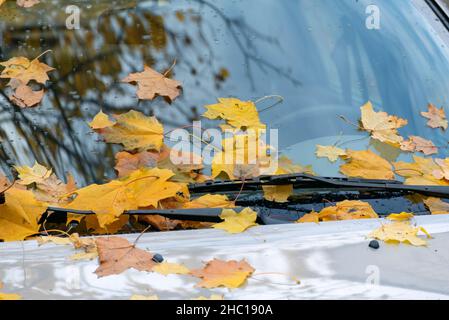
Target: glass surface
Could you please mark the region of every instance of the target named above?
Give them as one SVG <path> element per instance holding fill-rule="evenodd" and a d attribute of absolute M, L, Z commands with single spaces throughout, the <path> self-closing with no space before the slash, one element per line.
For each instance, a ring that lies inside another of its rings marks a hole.
<path fill-rule="evenodd" d="M 343 116 L 355 125 L 359 122 L 361 105 L 371 99 L 376 109 L 408 119 L 409 125 L 399 131 L 402 136 L 417 135 L 432 140 L 440 149 L 439 157 L 448 156 L 446 132 L 426 127 L 426 119 L 420 116 L 430 102 L 447 108 L 449 104 L 449 51 L 435 17 L 428 12 L 423 1 L 357 0 L 179 0 L 175 1 L 89 0 L 41 0 L 41 4 L 29 9 L 19 8 L 10 0 L 0 8 L 0 60 L 4 61 L 16 56 L 33 58 L 50 49 L 40 60 L 55 68 L 51 73 L 43 103 L 33 109 L 20 109 L 11 105 L 7 98 L 6 79 L 0 81 L 0 103 L 1 169 L 8 174 L 12 164 L 31 165 L 35 160 L 54 169 L 60 177 L 71 171 L 81 185 L 114 178 L 114 154 L 121 147 L 103 143 L 98 135 L 92 132 L 87 124 L 100 109 L 109 114 L 127 112 L 130 108 L 155 116 L 164 124 L 166 131 L 191 124 L 193 120 L 201 119 L 204 105 L 215 103 L 217 97 L 235 97 L 245 100 L 256 100 L 264 96 L 277 95 L 284 97 L 283 102 L 269 108 L 277 99 L 268 99 L 258 104 L 262 121 L 270 127 L 279 129 L 280 151 L 302 165 L 312 165 L 316 173 L 322 175 L 338 175 L 338 165 L 315 157 L 315 145 L 335 144 L 359 150 L 371 148 L 391 161 L 410 158 L 395 149 L 370 140 L 367 134 L 339 117 Z M 183 83 L 183 95 L 171 105 L 160 99 L 138 102 L 135 87 L 120 81 L 131 72 L 142 71 L 144 63 L 163 73 L 177 59 L 171 76 Z M 81 29 L 72 31 L 66 28 L 66 7 L 74 4 L 81 9 Z M 373 4 L 380 8 L 380 30 L 366 28 L 367 6 Z M 203 122 L 204 127 L 218 126 L 216 122 Z"/>

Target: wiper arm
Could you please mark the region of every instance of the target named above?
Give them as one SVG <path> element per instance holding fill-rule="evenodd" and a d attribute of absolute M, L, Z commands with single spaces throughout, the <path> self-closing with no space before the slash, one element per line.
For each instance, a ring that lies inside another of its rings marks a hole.
<path fill-rule="evenodd" d="M 283 185 L 292 184 L 294 188 L 315 189 L 325 189 L 323 188 L 362 191 L 412 192 L 428 196 L 443 198 L 449 198 L 449 186 L 423 186 L 405 185 L 399 181 L 391 180 L 362 179 L 352 178 L 319 177 L 306 174 L 286 174 L 288 175 L 266 176 L 262 176 L 246 180 L 211 181 L 189 185 L 190 193 L 237 192 L 241 190 L 251 191 L 260 190 L 264 186 Z M 128 215 L 160 215 L 171 219 L 210 222 L 216 223 L 223 220 L 219 217 L 222 212 L 222 208 L 202 208 L 198 209 L 164 209 L 142 210 L 130 210 L 122 213 Z M 272 209 L 258 206 L 251 208 L 258 213 L 258 224 L 278 224 L 287 222 L 271 216 Z M 49 207 L 46 212 L 40 219 L 39 224 L 41 224 L 48 218 L 50 213 L 68 213 L 86 215 L 96 214 L 92 211 L 88 211 L 62 208 Z M 240 212 L 243 208 L 237 207 L 235 212 Z"/>
<path fill-rule="evenodd" d="M 354 178 L 321 177 L 304 174 L 286 174 L 288 175 L 262 176 L 245 180 L 209 181 L 197 184 L 192 184 L 188 187 L 191 193 L 226 192 L 235 192 L 241 190 L 249 191 L 260 190 L 262 186 L 279 185 L 293 185 L 294 188 L 315 189 L 328 188 L 362 191 L 413 192 L 428 196 L 443 198 L 449 198 L 449 186 L 426 186 L 406 185 L 401 182 L 393 180 L 360 179 Z"/>

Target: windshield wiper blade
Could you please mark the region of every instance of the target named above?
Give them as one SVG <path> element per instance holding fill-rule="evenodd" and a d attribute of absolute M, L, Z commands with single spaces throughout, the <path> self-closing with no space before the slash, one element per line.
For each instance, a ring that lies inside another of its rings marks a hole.
<path fill-rule="evenodd" d="M 194 209 L 155 209 L 133 210 L 129 210 L 122 213 L 125 215 L 136 216 L 159 215 L 169 219 L 189 221 L 207 222 L 214 223 L 222 222 L 224 220 L 220 216 L 224 208 L 196 208 Z M 87 210 L 78 210 L 66 208 L 48 207 L 45 213 L 41 217 L 38 224 L 43 224 L 49 217 L 53 213 L 65 214 L 69 213 L 83 215 L 94 215 L 95 212 Z M 265 225 L 268 224 L 276 224 L 287 223 L 284 221 L 270 217 L 270 210 L 256 207 L 251 208 L 258 214 L 257 223 Z M 235 207 L 231 209 L 238 213 L 239 213 L 245 208 L 241 207 Z"/>
<path fill-rule="evenodd" d="M 262 186 L 279 185 L 293 185 L 294 188 L 315 189 L 329 188 L 336 189 L 345 189 L 359 191 L 376 191 L 399 192 L 413 192 L 428 196 L 443 198 L 449 198 L 449 186 L 428 186 L 406 185 L 401 182 L 393 180 L 362 179 L 356 178 L 322 177 L 305 174 L 286 174 L 288 175 L 262 176 L 245 180 L 207 181 L 203 183 L 192 184 L 188 187 L 191 193 L 228 192 L 236 192 L 240 190 L 248 191 L 260 190 Z"/>

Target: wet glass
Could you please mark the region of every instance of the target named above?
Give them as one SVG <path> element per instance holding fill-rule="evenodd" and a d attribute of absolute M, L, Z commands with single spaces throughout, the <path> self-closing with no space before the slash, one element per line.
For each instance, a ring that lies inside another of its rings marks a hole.
<path fill-rule="evenodd" d="M 114 155 L 121 147 L 103 143 L 100 136 L 92 132 L 87 124 L 100 109 L 109 114 L 122 113 L 132 109 L 156 116 L 164 124 L 165 130 L 191 125 L 192 121 L 201 119 L 204 105 L 215 103 L 217 97 L 235 97 L 245 100 L 256 100 L 265 96 L 278 95 L 283 97 L 283 102 L 275 105 L 277 98 L 267 99 L 258 104 L 262 121 L 270 128 L 279 129 L 279 151 L 303 165 L 312 165 L 316 173 L 322 175 L 338 175 L 338 165 L 315 157 L 315 146 L 335 144 L 358 150 L 370 148 L 392 161 L 411 157 L 395 149 L 371 140 L 354 126 L 360 117 L 360 106 L 370 99 L 376 108 L 409 120 L 409 125 L 399 131 L 403 136 L 416 135 L 432 140 L 439 148 L 438 158 L 448 156 L 446 132 L 428 128 L 420 112 L 426 110 L 428 103 L 449 107 L 449 53 L 446 33 L 423 1 L 359 0 L 179 0 L 175 1 L 91 0 L 41 0 L 41 4 L 29 9 L 19 8 L 10 0 L 0 8 L 0 60 L 4 61 L 16 56 L 24 56 L 31 59 L 50 49 L 40 60 L 56 69 L 51 73 L 43 102 L 37 108 L 21 109 L 9 103 L 5 78 L 0 81 L 0 103 L 1 169 L 8 175 L 12 164 L 31 165 L 35 160 L 53 169 L 61 177 L 70 171 L 81 185 L 114 178 Z M 160 98 L 150 101 L 138 101 L 135 87 L 120 81 L 130 73 L 142 71 L 144 63 L 163 73 L 177 60 L 171 76 L 183 83 L 183 95 L 170 105 Z M 80 29 L 67 29 L 66 20 L 70 14 L 65 9 L 74 4 L 80 9 Z M 367 28 L 367 7 L 374 4 L 380 9 L 380 27 L 375 29 Z M 205 128 L 218 125 L 209 121 L 204 123 Z M 342 121 L 340 114 L 353 123 Z"/>

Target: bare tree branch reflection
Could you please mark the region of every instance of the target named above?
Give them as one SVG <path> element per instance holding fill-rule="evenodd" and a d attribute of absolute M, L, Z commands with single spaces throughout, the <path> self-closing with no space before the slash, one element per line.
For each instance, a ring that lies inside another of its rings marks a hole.
<path fill-rule="evenodd" d="M 137 109 L 149 115 L 156 115 L 168 129 L 182 126 L 199 118 L 198 106 L 206 101 L 212 102 L 214 98 L 222 94 L 221 90 L 226 79 L 218 75 L 221 69 L 228 68 L 216 62 L 217 52 L 213 44 L 214 22 L 201 13 L 207 6 L 222 20 L 241 55 L 252 89 L 256 88 L 257 82 L 254 78 L 253 67 L 259 68 L 263 73 L 272 72 L 286 79 L 296 86 L 302 84 L 288 72 L 277 66 L 275 62 L 263 59 L 257 52 L 260 43 L 280 48 L 276 37 L 263 34 L 247 24 L 244 18 L 230 17 L 214 4 L 205 0 L 189 2 L 191 8 L 180 13 L 161 8 L 145 9 L 140 4 L 147 4 L 152 1 L 121 1 L 118 9 L 110 8 L 110 2 L 92 0 L 91 16 L 81 30 L 67 30 L 64 25 L 57 21 L 48 28 L 37 23 L 39 16 L 32 20 L 23 19 L 24 25 L 11 27 L 11 21 L 0 22 L 0 30 L 4 42 L 0 49 L 0 59 L 5 60 L 15 56 L 36 56 L 41 52 L 51 49 L 53 54 L 42 57 L 43 62 L 57 69 L 49 75 L 53 81 L 47 84 L 44 102 L 37 109 L 21 109 L 11 104 L 5 91 L 1 89 L 0 104 L 3 114 L 0 120 L 0 168 L 8 174 L 12 164 L 30 164 L 34 160 L 53 168 L 62 179 L 69 170 L 81 184 L 103 181 L 113 177 L 114 153 L 118 150 L 117 146 L 102 144 L 86 125 L 100 109 L 113 113 L 125 112 L 131 109 Z M 146 64 L 161 71 L 171 63 L 175 57 L 178 61 L 174 73 L 188 79 L 193 92 L 187 99 L 182 97 L 169 106 L 157 101 L 136 101 L 134 88 L 119 81 L 129 73 L 138 71 Z M 103 12 L 98 19 L 93 12 L 96 7 L 96 2 Z M 2 81 L 0 87 L 5 88 L 6 82 Z M 106 2 L 110 10 L 104 10 Z"/>

